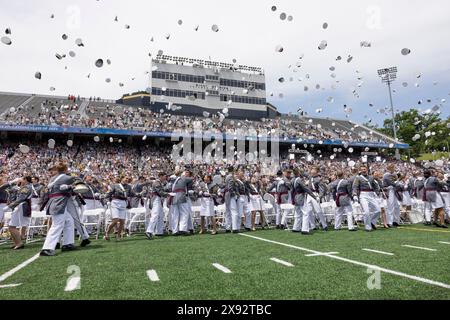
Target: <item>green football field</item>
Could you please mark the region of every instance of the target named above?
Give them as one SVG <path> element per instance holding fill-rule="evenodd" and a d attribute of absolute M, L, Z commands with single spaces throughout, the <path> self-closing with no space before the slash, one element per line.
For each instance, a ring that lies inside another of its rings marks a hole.
<path fill-rule="evenodd" d="M 238 234 L 200 235 L 180 237 L 164 237 L 149 241 L 142 235 L 133 235 L 120 242 L 99 240 L 93 241 L 89 247 L 51 257 L 35 257 L 41 248 L 42 242 L 31 244 L 21 251 L 13 253 L 6 244 L 0 245 L 0 299 L 230 299 L 445 299 L 450 299 L 450 231 L 421 225 L 416 225 L 388 230 L 380 229 L 374 232 L 318 231 L 309 237 L 282 230 L 268 230 Z M 75 278 L 78 274 L 67 271 L 79 270 L 79 281 Z M 75 290 L 65 291 L 66 287 Z"/>

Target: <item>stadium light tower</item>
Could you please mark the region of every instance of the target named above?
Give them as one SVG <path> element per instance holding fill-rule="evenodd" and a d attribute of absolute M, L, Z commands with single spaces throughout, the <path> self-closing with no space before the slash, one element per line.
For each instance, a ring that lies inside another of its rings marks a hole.
<path fill-rule="evenodd" d="M 378 74 L 381 78 L 383 83 L 387 83 L 387 84 L 389 91 L 390 104 L 391 108 L 392 120 L 393 130 L 396 147 L 395 152 L 395 156 L 397 160 L 400 160 L 399 148 L 398 150 L 397 146 L 397 129 L 395 123 L 395 113 L 393 103 L 391 87 L 391 83 L 395 81 L 397 77 L 397 67 L 393 67 L 389 68 L 386 68 L 378 70 Z"/>

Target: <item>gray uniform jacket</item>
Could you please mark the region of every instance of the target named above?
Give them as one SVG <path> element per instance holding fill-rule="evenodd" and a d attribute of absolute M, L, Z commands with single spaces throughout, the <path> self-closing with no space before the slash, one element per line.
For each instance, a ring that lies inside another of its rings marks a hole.
<path fill-rule="evenodd" d="M 351 200 L 350 196 L 352 193 L 352 186 L 348 180 L 344 179 L 338 179 L 334 181 L 329 185 L 329 189 L 336 203 L 337 207 L 342 207 L 351 205 Z"/>
<path fill-rule="evenodd" d="M 439 190 L 441 190 L 442 186 L 443 183 L 439 181 L 436 177 L 430 177 L 426 179 L 425 179 L 424 183 L 423 192 L 423 196 L 422 200 L 432 202 L 436 201 L 437 197 L 440 196 Z"/>
<path fill-rule="evenodd" d="M 305 185 L 300 177 L 295 177 L 293 181 L 293 191 L 292 195 L 293 201 L 292 201 L 294 205 L 298 206 L 302 206 L 306 203 L 307 196 L 310 196 L 317 200 L 313 192 L 310 188 Z"/>
<path fill-rule="evenodd" d="M 277 198 L 276 199 L 278 204 L 285 204 L 289 203 L 289 193 L 292 189 L 292 185 L 290 181 L 285 177 L 283 177 L 283 178 L 277 181 L 276 190 L 277 194 Z"/>
<path fill-rule="evenodd" d="M 32 191 L 31 184 L 28 184 L 28 185 L 21 187 L 18 193 L 16 198 L 13 202 L 9 204 L 9 207 L 13 210 L 17 207 L 22 204 L 23 216 L 28 217 L 32 216 L 31 215 L 31 202 L 30 200 L 32 195 Z"/>
<path fill-rule="evenodd" d="M 188 191 L 192 189 L 193 179 L 189 177 L 177 177 L 174 181 L 172 185 L 172 189 L 169 191 L 176 194 L 172 197 L 171 202 L 172 205 L 182 204 L 186 203 L 188 199 L 187 195 Z"/>
<path fill-rule="evenodd" d="M 365 192 L 372 191 L 376 193 L 380 191 L 379 186 L 378 184 L 374 182 L 374 178 L 372 176 L 366 175 L 368 176 L 358 175 L 360 176 L 356 176 L 353 182 L 352 189 L 353 196 L 359 196 L 361 192 Z"/>
<path fill-rule="evenodd" d="M 51 178 L 47 187 L 48 191 L 44 197 L 44 203 L 46 203 L 47 211 L 47 215 L 53 215 L 64 214 L 64 213 L 68 204 L 73 204 L 72 195 L 72 186 L 74 182 L 79 181 L 79 179 L 65 174 L 60 174 Z M 61 190 L 61 185 L 68 185 L 69 189 L 65 190 Z"/>

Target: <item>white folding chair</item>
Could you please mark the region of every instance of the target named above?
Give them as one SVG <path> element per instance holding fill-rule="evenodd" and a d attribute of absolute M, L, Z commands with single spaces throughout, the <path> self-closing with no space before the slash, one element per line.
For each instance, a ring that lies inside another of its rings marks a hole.
<path fill-rule="evenodd" d="M 2 229 L 1 228 L 0 241 L 0 245 L 2 245 L 7 243 L 10 241 L 9 236 L 7 230 L 8 232 L 9 221 L 11 220 L 11 216 L 12 212 L 10 211 L 5 211 L 4 214 L 4 225 Z"/>
<path fill-rule="evenodd" d="M 270 203 L 265 202 L 263 207 L 265 218 L 266 223 L 270 228 L 271 223 L 276 219 L 276 214 L 274 208 L 274 206 Z"/>
<path fill-rule="evenodd" d="M 132 232 L 132 230 L 134 225 L 138 226 L 143 224 L 145 227 L 146 219 L 145 221 L 146 213 L 146 208 L 142 207 L 138 208 L 133 208 L 128 210 L 128 220 L 126 224 L 128 226 L 129 234 L 130 236 Z"/>
<path fill-rule="evenodd" d="M 225 213 L 226 209 L 225 204 L 220 204 L 222 205 L 215 206 L 216 223 L 218 227 L 223 228 L 225 228 Z"/>
<path fill-rule="evenodd" d="M 325 203 L 321 203 L 320 205 L 323 211 L 326 218 L 328 224 L 329 223 L 334 222 L 335 216 L 335 210 L 336 206 L 334 202 L 323 202 Z"/>
<path fill-rule="evenodd" d="M 290 220 L 294 220 L 294 216 L 295 206 L 291 204 L 287 203 L 288 204 L 280 204 L 280 208 L 282 215 L 283 216 L 285 217 L 286 225 L 287 230 L 290 230 L 288 226 L 289 225 L 288 222 Z"/>
<path fill-rule="evenodd" d="M 200 214 L 201 206 L 193 206 L 191 207 L 192 213 L 193 216 L 192 216 L 194 227 L 200 225 Z"/>
<path fill-rule="evenodd" d="M 46 215 L 46 211 L 32 211 L 32 212 L 29 224 L 27 228 L 26 237 L 26 243 L 30 243 L 35 242 L 40 240 L 42 239 L 34 239 L 34 237 L 37 233 L 42 235 L 48 231 L 47 229 L 48 225 L 47 226 L 46 220 L 50 217 Z"/>
<path fill-rule="evenodd" d="M 424 201 L 416 199 L 412 199 L 412 204 L 411 211 L 409 214 L 409 216 L 411 223 L 415 224 L 424 222 L 425 205 Z"/>
<path fill-rule="evenodd" d="M 91 226 L 96 228 L 96 240 L 97 238 L 98 240 L 101 227 L 103 216 L 105 212 L 105 208 L 97 208 L 99 209 L 85 210 L 83 213 L 82 217 L 83 221 L 88 221 L 83 223 L 85 227 L 87 227 Z M 92 219 L 84 219 L 86 218 L 94 218 Z"/>

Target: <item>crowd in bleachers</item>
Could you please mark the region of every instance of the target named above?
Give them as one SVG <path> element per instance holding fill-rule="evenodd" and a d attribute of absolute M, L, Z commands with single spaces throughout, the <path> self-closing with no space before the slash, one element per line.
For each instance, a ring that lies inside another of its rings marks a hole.
<path fill-rule="evenodd" d="M 158 113 L 142 108 L 117 105 L 111 105 L 107 103 L 90 101 L 85 108 L 81 110 L 81 100 L 71 95 L 71 99 L 63 100 L 40 98 L 35 97 L 29 103 L 22 106 L 8 108 L 0 117 L 0 123 L 14 125 L 38 125 L 120 129 L 143 130 L 150 132 L 171 132 L 179 130 L 192 132 L 196 128 L 204 132 L 217 133 L 237 134 L 241 130 L 255 129 L 257 133 L 270 136 L 276 133 L 281 139 L 293 139 L 299 141 L 313 139 L 321 141 L 326 140 L 391 143 L 392 141 L 376 132 L 354 124 L 348 121 L 299 117 L 283 117 L 275 119 L 263 119 L 259 121 L 237 120 L 229 119 L 219 113 L 206 118 L 189 116 L 174 115 L 162 110 Z"/>

